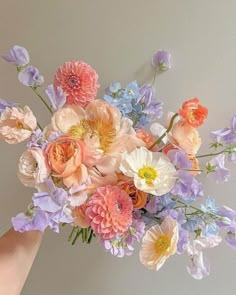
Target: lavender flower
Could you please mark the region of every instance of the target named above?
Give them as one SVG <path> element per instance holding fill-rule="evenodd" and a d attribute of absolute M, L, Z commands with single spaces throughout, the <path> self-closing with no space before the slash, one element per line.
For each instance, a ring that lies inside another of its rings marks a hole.
<path fill-rule="evenodd" d="M 132 253 L 134 249 L 134 245 L 136 242 L 140 242 L 145 232 L 145 225 L 143 221 L 137 220 L 134 219 L 132 224 L 128 231 L 122 235 L 114 238 L 110 240 L 103 240 L 101 241 L 103 245 L 107 252 L 110 252 L 113 256 L 120 257 L 124 257 L 125 255 L 129 256 L 133 254 Z"/>
<path fill-rule="evenodd" d="M 44 83 L 44 79 L 42 75 L 40 74 L 38 69 L 33 66 L 30 65 L 28 66 L 19 72 L 18 77 L 19 80 L 23 85 L 33 87 L 38 87 L 40 86 Z"/>
<path fill-rule="evenodd" d="M 38 129 L 34 131 L 28 141 L 26 147 L 27 145 L 27 148 L 35 147 L 39 147 L 43 149 L 46 145 L 46 139 L 45 139 L 43 131 L 42 131 L 39 129 Z"/>
<path fill-rule="evenodd" d="M 59 188 L 55 187 L 55 186 L 51 180 L 47 180 L 45 183 L 46 187 L 45 186 L 45 191 L 41 192 L 35 193 L 32 198 L 34 206 L 38 206 L 42 210 L 47 212 L 49 217 L 49 225 L 55 232 L 59 232 L 59 223 L 71 223 L 73 220 L 70 210 L 68 207 L 68 195 L 66 191 L 61 188 Z"/>
<path fill-rule="evenodd" d="M 175 149 L 171 150 L 166 154 L 174 166 L 176 166 L 177 169 L 191 169 L 192 165 L 192 162 L 190 161 L 185 153 L 179 150 Z"/>
<path fill-rule="evenodd" d="M 173 209 L 176 204 L 177 203 L 173 200 L 172 199 L 169 194 L 166 194 L 166 195 L 158 197 L 151 197 L 150 201 L 147 204 L 145 208 L 148 212 L 154 214 L 158 212 L 158 211 L 162 211 L 164 209 Z"/>
<path fill-rule="evenodd" d="M 234 232 L 230 232 L 232 231 L 228 232 L 225 238 L 225 240 L 228 246 L 229 246 L 234 250 L 236 251 L 236 233 Z"/>
<path fill-rule="evenodd" d="M 223 154 L 221 154 L 214 158 L 206 164 L 206 167 L 208 175 L 214 179 L 217 183 L 221 182 L 225 182 L 229 180 L 228 179 L 230 175 L 230 170 L 224 167 L 224 163 L 225 155 Z"/>
<path fill-rule="evenodd" d="M 194 201 L 197 197 L 199 197 L 203 196 L 202 184 L 196 180 L 196 178 L 185 171 L 180 170 L 178 172 L 177 171 L 178 177 L 174 187 L 171 192 L 173 194 L 178 196 L 184 200 L 190 202 Z"/>
<path fill-rule="evenodd" d="M 45 91 L 51 104 L 53 110 L 55 111 L 61 108 L 62 108 L 66 101 L 66 96 L 65 96 L 61 87 L 57 87 L 56 91 L 51 83 L 46 89 L 46 91 Z"/>
<path fill-rule="evenodd" d="M 179 254 L 179 255 L 184 253 L 186 249 L 187 244 L 189 240 L 189 232 L 181 227 L 180 225 L 179 228 L 179 237 L 177 247 L 177 254 Z"/>
<path fill-rule="evenodd" d="M 33 208 L 35 209 L 30 210 L 26 213 L 20 213 L 14 217 L 12 219 L 12 223 L 15 231 L 17 231 L 22 232 L 35 230 L 44 231 L 48 225 L 48 217 L 46 213 L 42 210 L 39 208 Z"/>
<path fill-rule="evenodd" d="M 167 70 L 171 68 L 171 54 L 166 51 L 162 50 L 158 50 L 153 56 L 152 63 L 153 67 L 160 71 L 163 71 Z"/>
<path fill-rule="evenodd" d="M 17 103 L 11 102 L 0 98 L 0 115 L 7 107 L 9 108 L 16 107 L 17 105 Z"/>
<path fill-rule="evenodd" d="M 216 142 L 226 144 L 235 144 L 236 142 L 236 115 L 234 115 L 231 120 L 231 124 L 230 128 L 225 128 L 221 129 L 211 132 L 211 136 Z"/>
<path fill-rule="evenodd" d="M 27 50 L 23 47 L 16 45 L 10 50 L 10 52 L 9 53 L 2 56 L 5 61 L 14 63 L 15 64 L 18 66 L 24 66 L 28 64 L 29 62 L 29 55 Z"/>

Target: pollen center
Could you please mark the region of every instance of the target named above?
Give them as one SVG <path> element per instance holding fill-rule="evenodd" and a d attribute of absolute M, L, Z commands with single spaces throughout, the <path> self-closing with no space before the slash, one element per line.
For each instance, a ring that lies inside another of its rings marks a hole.
<path fill-rule="evenodd" d="M 169 248 L 170 244 L 170 240 L 167 236 L 163 235 L 162 236 L 161 235 L 157 241 L 156 241 L 155 245 L 155 249 L 157 253 L 162 253 L 164 252 Z"/>
<path fill-rule="evenodd" d="M 151 185 L 154 180 L 158 177 L 158 173 L 156 169 L 150 166 L 145 166 L 141 168 L 140 168 L 138 172 L 138 176 L 141 178 L 145 179 L 146 183 Z"/>

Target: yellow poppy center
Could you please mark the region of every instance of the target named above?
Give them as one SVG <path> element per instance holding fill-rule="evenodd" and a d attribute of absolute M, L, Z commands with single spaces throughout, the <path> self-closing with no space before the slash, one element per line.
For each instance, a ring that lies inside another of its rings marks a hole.
<path fill-rule="evenodd" d="M 162 236 L 161 235 L 157 241 L 156 241 L 155 245 L 155 249 L 157 253 L 163 253 L 169 248 L 170 244 L 170 240 L 167 236 L 163 235 Z"/>
<path fill-rule="evenodd" d="M 147 184 L 151 185 L 156 178 L 158 177 L 158 173 L 156 169 L 150 166 L 145 166 L 141 168 L 140 168 L 138 172 L 138 176 L 141 178 L 145 179 L 146 183 Z"/>
<path fill-rule="evenodd" d="M 105 153 L 108 150 L 113 141 L 115 136 L 116 136 L 116 131 L 114 127 L 112 125 L 101 120 L 82 120 L 80 123 L 71 127 L 68 132 L 68 135 L 75 139 L 83 139 L 85 135 L 90 137 L 91 138 L 96 138 L 98 141 L 99 139 L 100 147 Z"/>

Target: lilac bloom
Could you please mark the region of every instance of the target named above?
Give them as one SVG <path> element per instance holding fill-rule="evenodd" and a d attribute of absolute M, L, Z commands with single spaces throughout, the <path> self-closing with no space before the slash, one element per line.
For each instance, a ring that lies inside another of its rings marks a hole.
<path fill-rule="evenodd" d="M 176 204 L 176 203 L 167 193 L 166 195 L 158 197 L 151 197 L 150 201 L 147 204 L 145 208 L 148 212 L 154 214 L 164 209 L 173 209 Z"/>
<path fill-rule="evenodd" d="M 220 228 L 229 229 L 227 230 L 232 230 L 232 225 L 234 226 L 235 223 L 235 232 L 236 230 L 236 211 L 226 206 L 221 206 L 223 207 L 220 207 L 216 213 L 217 213 L 217 215 L 222 217 L 222 219 L 218 220 L 217 219 L 217 224 Z"/>
<path fill-rule="evenodd" d="M 203 250 L 207 248 L 211 248 L 215 247 L 221 243 L 222 239 L 220 236 L 212 236 L 210 237 L 200 237 L 192 241 L 189 241 L 187 245 L 186 244 L 186 249 L 187 253 L 190 258 L 189 265 L 187 266 L 187 270 L 190 275 L 196 279 L 200 280 L 201 279 L 209 275 L 210 271 L 210 265 L 208 260 L 205 256 L 202 251 Z"/>
<path fill-rule="evenodd" d="M 227 182 L 230 175 L 230 170 L 224 167 L 224 163 L 225 155 L 223 154 L 221 154 L 211 160 L 206 164 L 206 168 L 209 176 L 213 178 L 217 183 L 222 182 Z"/>
<path fill-rule="evenodd" d="M 19 80 L 23 85 L 32 87 L 36 87 L 40 86 L 44 83 L 44 79 L 42 75 L 40 74 L 38 69 L 30 65 L 31 66 L 28 66 L 21 71 L 19 72 L 18 77 Z"/>
<path fill-rule="evenodd" d="M 202 222 L 202 220 L 198 217 L 196 216 L 194 216 L 190 218 L 182 225 L 183 226 L 181 227 L 189 232 L 194 232 L 199 226 Z"/>
<path fill-rule="evenodd" d="M 6 62 L 11 62 L 17 65 L 18 66 L 23 66 L 28 64 L 29 62 L 29 55 L 27 50 L 23 47 L 16 45 L 10 50 L 10 52 L 9 53 L 2 56 L 4 60 L 8 61 Z"/>
<path fill-rule="evenodd" d="M 28 141 L 26 147 L 27 145 L 27 148 L 35 147 L 39 147 L 43 149 L 45 148 L 46 144 L 46 139 L 45 139 L 43 131 L 40 129 L 38 129 L 34 131 Z"/>
<path fill-rule="evenodd" d="M 51 180 L 47 180 L 45 183 L 46 188 L 45 191 L 42 191 L 34 194 L 32 199 L 33 201 L 34 206 L 37 206 L 44 211 L 48 213 L 49 219 L 49 225 L 54 231 L 59 232 L 59 223 L 71 223 L 73 220 L 70 210 L 68 207 L 68 195 L 66 191 L 61 188 L 55 187 L 55 186 Z"/>
<path fill-rule="evenodd" d="M 153 67 L 161 71 L 163 71 L 167 70 L 171 68 L 171 54 L 169 52 L 162 50 L 158 50 L 153 56 L 152 63 Z"/>
<path fill-rule="evenodd" d="M 144 222 L 137 220 L 134 219 L 132 224 L 128 231 L 122 235 L 121 236 L 117 236 L 110 240 L 100 240 L 103 245 L 106 251 L 111 253 L 113 256 L 120 257 L 128 256 L 132 255 L 132 253 L 134 249 L 134 245 L 136 242 L 140 242 L 145 232 L 145 226 Z"/>
<path fill-rule="evenodd" d="M 137 100 L 137 104 L 141 103 L 147 106 L 151 105 L 151 104 L 155 99 L 156 101 L 156 92 L 155 88 L 151 85 L 147 84 L 145 84 L 141 86 L 139 90 L 140 94 L 138 99 Z"/>
<path fill-rule="evenodd" d="M 231 124 L 230 128 L 225 128 L 211 132 L 211 137 L 217 142 L 227 144 L 235 144 L 236 142 L 236 115 L 234 115 L 231 120 Z"/>
<path fill-rule="evenodd" d="M 63 106 L 66 102 L 66 96 L 65 96 L 61 87 L 57 87 L 57 89 L 55 90 L 53 85 L 52 84 L 48 86 L 45 91 L 47 95 L 53 110 L 55 111 L 63 107 Z"/>
<path fill-rule="evenodd" d="M 192 166 L 192 162 L 190 161 L 185 153 L 181 151 L 176 149 L 171 149 L 167 154 L 167 156 L 170 160 L 174 166 L 176 166 L 177 169 L 191 169 Z"/>
<path fill-rule="evenodd" d="M 205 202 L 205 204 L 201 204 L 200 208 L 202 208 L 200 209 L 206 213 L 218 213 L 216 212 L 220 209 L 216 206 L 215 200 L 209 197 L 208 196 Z"/>
<path fill-rule="evenodd" d="M 203 195 L 202 184 L 196 180 L 196 178 L 185 171 L 180 170 L 176 173 L 178 174 L 178 179 L 176 182 L 174 187 L 171 192 L 184 200 L 190 202 L 194 200 L 198 197 L 204 196 Z"/>
<path fill-rule="evenodd" d="M 19 104 L 12 102 L 8 101 L 0 98 L 0 115 L 6 108 L 10 108 L 15 107 Z"/>
<path fill-rule="evenodd" d="M 177 247 L 177 254 L 183 254 L 185 252 L 186 246 L 189 240 L 189 232 L 181 227 L 180 225 L 179 228 L 179 237 Z"/>
<path fill-rule="evenodd" d="M 38 230 L 43 232 L 48 225 L 48 218 L 47 213 L 42 210 L 39 208 L 33 208 L 28 214 L 26 213 L 20 213 L 14 217 L 12 219 L 12 223 L 15 231 L 23 232 L 27 231 Z"/>

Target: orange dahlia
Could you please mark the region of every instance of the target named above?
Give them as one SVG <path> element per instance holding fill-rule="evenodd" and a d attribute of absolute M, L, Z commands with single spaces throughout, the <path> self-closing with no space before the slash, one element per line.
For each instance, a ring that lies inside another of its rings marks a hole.
<path fill-rule="evenodd" d="M 57 71 L 55 77 L 54 84 L 54 88 L 61 87 L 66 97 L 67 104 L 71 104 L 80 105 L 84 107 L 91 101 L 96 97 L 97 90 L 100 86 L 98 82 L 98 76 L 95 70 L 91 66 L 86 63 L 82 61 L 70 61 L 64 63 Z"/>
<path fill-rule="evenodd" d="M 104 239 L 110 239 L 127 231 L 129 227 L 132 223 L 132 213 L 133 207 L 131 198 L 129 197 L 127 193 L 121 190 L 116 186 L 106 185 L 108 186 L 98 188 L 89 200 L 88 202 L 88 206 L 86 210 L 86 214 L 90 225 L 94 232 L 99 236 Z"/>

